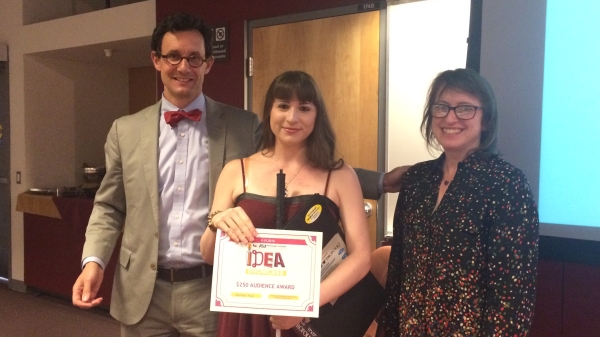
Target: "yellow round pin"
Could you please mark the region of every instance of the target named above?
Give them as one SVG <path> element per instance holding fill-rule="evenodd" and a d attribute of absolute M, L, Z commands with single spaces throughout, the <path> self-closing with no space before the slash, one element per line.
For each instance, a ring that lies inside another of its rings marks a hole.
<path fill-rule="evenodd" d="M 305 221 L 307 224 L 311 224 L 317 220 L 320 215 L 322 211 L 322 207 L 319 203 L 310 208 L 305 217 Z"/>

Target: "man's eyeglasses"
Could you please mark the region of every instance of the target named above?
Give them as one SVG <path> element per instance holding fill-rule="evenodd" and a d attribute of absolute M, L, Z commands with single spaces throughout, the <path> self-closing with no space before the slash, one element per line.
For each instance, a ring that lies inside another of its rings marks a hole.
<path fill-rule="evenodd" d="M 454 110 L 455 114 L 458 119 L 465 120 L 473 119 L 478 109 L 482 109 L 482 107 L 475 106 L 471 105 L 461 105 L 453 107 L 445 104 L 433 104 L 432 106 L 431 113 L 433 117 L 442 118 L 446 117 L 448 115 L 449 111 Z"/>
<path fill-rule="evenodd" d="M 156 55 L 163 58 L 170 64 L 174 66 L 179 65 L 184 58 L 185 58 L 190 66 L 195 68 L 200 67 L 204 63 L 208 61 L 208 59 L 205 59 L 198 55 L 193 55 L 186 57 L 174 53 L 163 55 L 157 52 Z"/>

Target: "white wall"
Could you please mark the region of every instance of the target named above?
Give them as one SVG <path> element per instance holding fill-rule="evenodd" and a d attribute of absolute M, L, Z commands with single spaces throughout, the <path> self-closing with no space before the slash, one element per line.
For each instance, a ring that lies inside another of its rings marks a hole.
<path fill-rule="evenodd" d="M 154 0 L 150 0 L 129 5 L 112 8 L 34 24 L 23 26 L 22 30 L 25 40 L 20 42 L 24 47 L 23 54 L 83 46 L 112 41 L 117 41 L 150 36 L 156 24 L 156 4 Z"/>
<path fill-rule="evenodd" d="M 112 121 L 128 112 L 128 70 L 124 68 L 97 65 L 72 61 L 27 56 L 25 64 L 25 90 L 29 93 L 26 105 L 27 110 L 25 135 L 26 145 L 28 149 L 27 166 L 31 168 L 29 186 L 41 188 L 74 187 L 83 183 L 81 168 L 84 162 L 91 166 L 104 165 L 104 156 L 103 145 Z"/>
<path fill-rule="evenodd" d="M 0 44 L 7 44 L 9 49 L 11 164 L 11 177 L 14 178 L 17 171 L 22 171 L 22 184 L 11 183 L 11 278 L 18 281 L 24 281 L 23 213 L 14 211 L 18 194 L 37 184 L 56 183 L 54 179 L 66 183 L 76 180 L 78 166 L 82 160 L 88 160 L 84 150 L 75 150 L 70 140 L 77 144 L 88 130 L 88 136 L 104 141 L 107 126 L 101 125 L 96 129 L 92 127 L 104 113 L 111 123 L 115 116 L 108 112 L 108 106 L 123 107 L 122 113 L 127 113 L 128 107 L 117 92 L 121 90 L 127 95 L 127 79 L 123 80 L 123 88 L 120 82 L 124 77 L 121 70 L 111 70 L 94 66 L 40 59 L 30 56 L 35 53 L 149 36 L 154 28 L 156 19 L 156 2 L 152 0 L 35 24 L 23 25 L 23 14 L 24 0 L 3 0 L 0 15 Z M 58 125 L 53 121 L 46 121 L 53 127 L 48 130 L 40 123 L 34 122 L 36 116 L 43 118 L 53 105 L 66 110 L 58 112 L 66 117 L 65 124 Z M 52 149 L 45 159 L 56 165 L 57 157 L 67 159 L 55 169 L 46 164 L 41 170 L 40 152 L 52 146 L 52 142 L 74 153 L 62 154 Z M 43 141 L 51 144 L 42 144 L 34 141 L 38 134 L 43 134 Z M 106 77 L 115 77 L 114 82 L 101 78 L 103 70 Z M 80 69 L 83 73 L 69 78 L 76 69 Z M 105 104 L 99 103 L 103 99 L 110 100 Z M 91 107 L 85 104 L 85 100 L 92 102 Z M 97 88 L 114 86 L 114 88 Z M 89 146 L 83 143 L 82 148 Z M 97 160 L 95 156 L 90 161 Z M 97 83 L 93 78 L 98 77 Z"/>
<path fill-rule="evenodd" d="M 491 84 L 497 99 L 499 114 L 499 124 L 498 147 L 504 159 L 523 170 L 529 181 L 537 201 L 539 181 L 542 102 L 546 0 L 483 0 L 481 60 L 480 72 Z"/>
<path fill-rule="evenodd" d="M 388 76 L 387 93 L 386 164 L 386 172 L 400 165 L 410 165 L 435 158 L 440 153 L 428 151 L 420 129 L 427 92 L 432 81 L 440 71 L 466 67 L 467 43 L 469 28 L 470 0 L 429 0 L 397 5 L 388 7 L 388 53 L 387 62 Z M 398 195 L 393 193 L 385 196 L 386 204 L 385 235 L 391 234 L 395 207 Z"/>
<path fill-rule="evenodd" d="M 50 1 L 38 0 L 23 0 L 23 24 L 27 25 L 28 24 L 60 18 L 73 15 L 73 0 L 54 0 Z"/>

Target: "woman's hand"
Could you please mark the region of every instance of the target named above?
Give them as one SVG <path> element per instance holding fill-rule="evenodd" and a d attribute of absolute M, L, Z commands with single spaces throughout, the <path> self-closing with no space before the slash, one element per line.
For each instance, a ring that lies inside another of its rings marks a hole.
<path fill-rule="evenodd" d="M 212 221 L 215 227 L 226 233 L 231 240 L 235 242 L 241 242 L 246 245 L 249 242 L 253 242 L 255 238 L 258 234 L 250 219 L 241 207 L 234 207 L 218 213 L 212 217 Z"/>
<path fill-rule="evenodd" d="M 298 324 L 298 323 L 302 322 L 304 318 L 303 317 L 281 316 L 271 316 L 270 319 L 273 329 L 287 330 L 292 328 Z"/>

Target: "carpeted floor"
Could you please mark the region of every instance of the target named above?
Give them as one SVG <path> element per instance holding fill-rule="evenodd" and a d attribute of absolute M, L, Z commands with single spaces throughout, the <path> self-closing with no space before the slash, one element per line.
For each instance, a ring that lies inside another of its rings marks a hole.
<path fill-rule="evenodd" d="M 0 284 L 0 337 L 116 337 L 120 336 L 119 323 L 110 316 L 107 311 L 102 309 L 84 310 L 74 307 L 69 300 L 32 292 L 24 293 L 8 289 L 7 284 Z"/>

